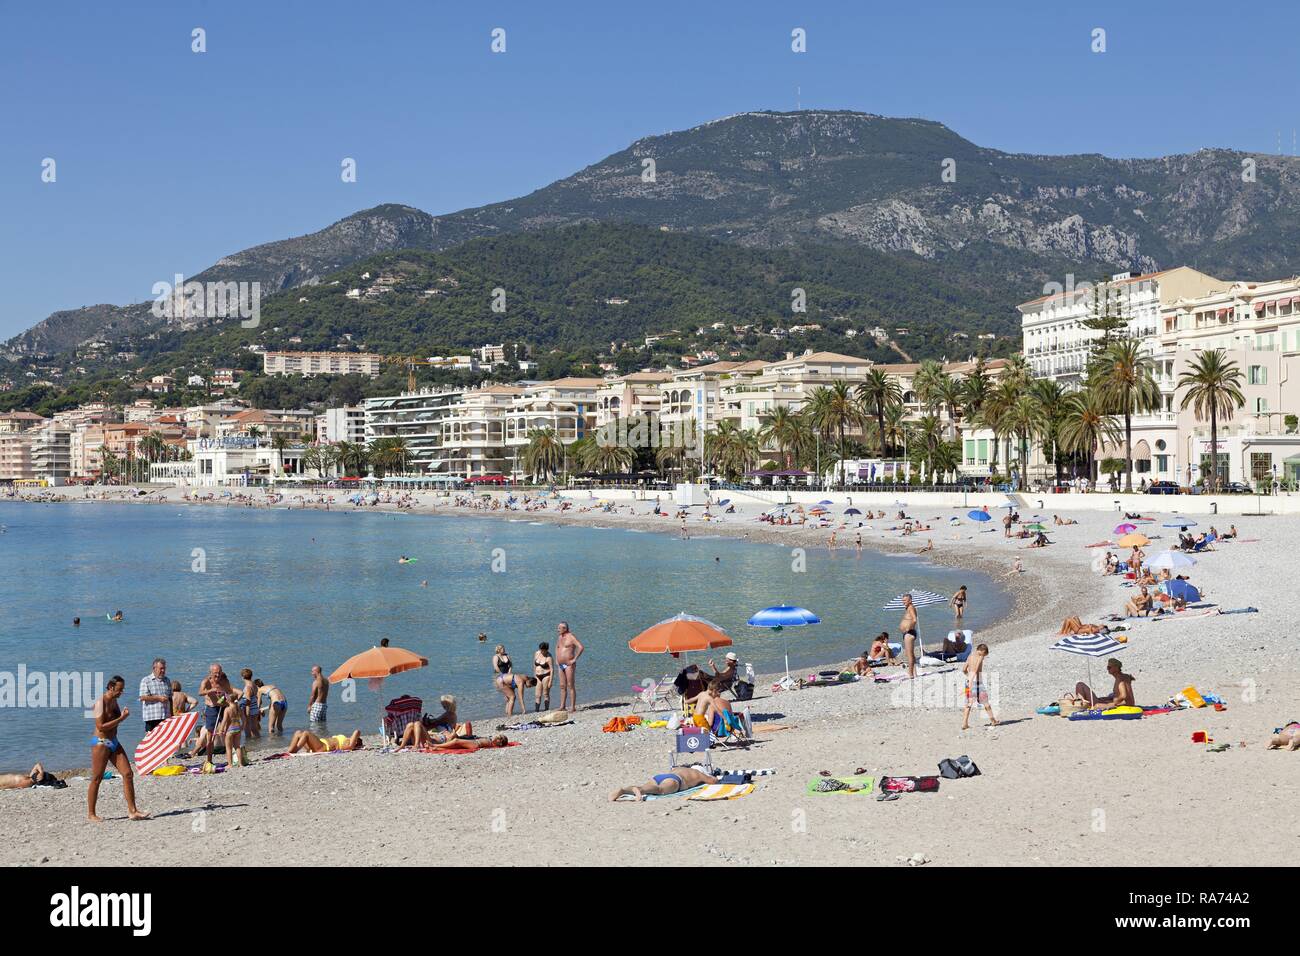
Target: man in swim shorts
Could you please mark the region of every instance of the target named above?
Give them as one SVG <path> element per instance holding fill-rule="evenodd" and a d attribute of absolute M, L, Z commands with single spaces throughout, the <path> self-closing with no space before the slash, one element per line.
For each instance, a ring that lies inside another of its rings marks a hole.
<path fill-rule="evenodd" d="M 201 683 L 198 691 L 200 698 L 204 700 L 203 725 L 206 735 L 206 762 L 211 764 L 215 752 L 216 734 L 217 726 L 226 704 L 236 696 L 228 678 L 224 673 L 219 663 L 212 663 L 208 674 Z"/>
<path fill-rule="evenodd" d="M 312 686 L 309 701 L 309 720 L 314 723 L 325 723 L 327 715 L 327 700 L 329 688 L 328 682 L 324 679 L 322 671 L 319 665 L 313 665 L 312 670 Z"/>
<path fill-rule="evenodd" d="M 624 787 L 615 790 L 610 797 L 611 802 L 618 801 L 622 796 L 629 795 L 636 801 L 644 801 L 647 796 L 661 796 L 689 790 L 699 786 L 717 784 L 718 777 L 693 768 L 681 767 L 670 772 L 655 775 L 653 779 L 641 785 Z"/>
<path fill-rule="evenodd" d="M 108 764 L 111 760 L 122 779 L 129 820 L 146 820 L 149 816 L 136 807 L 132 767 L 129 760 L 117 738 L 117 727 L 130 716 L 130 709 L 120 709 L 117 702 L 125 687 L 124 677 L 114 675 L 109 681 L 104 692 L 94 707 L 95 735 L 92 739 L 91 770 L 88 792 L 88 819 L 92 822 L 103 822 L 96 812 L 98 793 Z"/>
<path fill-rule="evenodd" d="M 557 626 L 558 635 L 555 650 L 555 654 L 558 665 L 561 688 L 561 709 L 572 712 L 577 710 L 576 695 L 576 664 L 585 648 L 573 633 L 569 629 L 567 622 L 560 622 Z"/>
<path fill-rule="evenodd" d="M 974 650 L 962 668 L 966 676 L 965 693 L 965 704 L 963 716 L 963 730 L 969 729 L 969 718 L 972 706 L 982 706 L 987 714 L 990 726 L 997 726 L 997 722 L 991 709 L 988 691 L 982 670 L 983 664 L 988 654 L 988 644 L 980 643 Z"/>

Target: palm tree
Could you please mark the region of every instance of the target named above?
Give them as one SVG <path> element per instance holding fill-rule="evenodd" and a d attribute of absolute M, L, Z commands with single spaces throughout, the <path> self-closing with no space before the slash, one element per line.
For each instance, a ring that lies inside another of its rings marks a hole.
<path fill-rule="evenodd" d="M 941 407 L 948 415 L 952 438 L 960 446 L 960 427 L 959 423 L 962 405 L 966 394 L 965 386 L 962 381 L 945 374 L 937 387 L 937 396 Z"/>
<path fill-rule="evenodd" d="M 628 445 L 595 441 L 588 444 L 580 450 L 580 463 L 584 469 L 601 474 L 622 473 L 630 470 L 636 459 L 635 452 Z"/>
<path fill-rule="evenodd" d="M 806 412 L 813 427 L 822 436 L 837 436 L 837 466 L 840 472 L 840 487 L 844 487 L 845 477 L 843 465 L 846 449 L 846 432 L 850 429 L 865 430 L 868 419 L 863 407 L 851 386 L 847 382 L 839 381 L 829 386 L 817 388 L 811 393 Z"/>
<path fill-rule="evenodd" d="M 806 456 L 807 451 L 812 442 L 812 437 L 808 419 L 784 405 L 780 405 L 761 418 L 761 426 L 758 432 L 758 438 L 764 448 L 776 448 L 782 456 L 785 470 L 791 469 Z"/>
<path fill-rule="evenodd" d="M 1060 447 L 1069 453 L 1084 455 L 1090 480 L 1096 481 L 1094 466 L 1096 451 L 1104 444 L 1118 444 L 1119 429 L 1099 391 L 1093 387 L 1082 391 L 1069 394 L 1066 399 L 1058 436 Z"/>
<path fill-rule="evenodd" d="M 1137 339 L 1122 339 L 1113 342 L 1095 358 L 1097 380 L 1113 413 L 1124 415 L 1125 469 L 1125 493 L 1132 492 L 1132 415 L 1157 410 L 1161 400 L 1159 388 L 1152 375 L 1149 360 L 1140 354 L 1141 344 Z"/>
<path fill-rule="evenodd" d="M 1210 420 L 1210 490 L 1218 490 L 1220 483 L 1217 452 L 1217 435 L 1219 419 L 1230 420 L 1235 410 L 1244 407 L 1245 398 L 1240 388 L 1242 374 L 1235 361 L 1227 360 L 1224 350 L 1210 350 L 1199 353 L 1189 369 L 1179 375 L 1177 389 L 1187 389 L 1179 406 L 1184 410 L 1191 406 L 1198 421 Z"/>
<path fill-rule="evenodd" d="M 336 444 L 336 460 L 345 474 L 360 477 L 365 476 L 369 460 L 369 452 L 363 444 L 343 441 Z"/>
<path fill-rule="evenodd" d="M 898 381 L 885 373 L 882 369 L 874 368 L 868 370 L 865 380 L 858 387 L 858 396 L 864 407 L 875 416 L 879 446 L 879 454 L 882 459 L 888 456 L 889 445 L 886 418 L 887 411 L 902 405 L 903 393 Z"/>
<path fill-rule="evenodd" d="M 1004 422 L 1004 418 L 1021 393 L 1021 386 L 1017 379 L 1010 377 L 1003 377 L 993 385 L 981 406 L 978 419 L 979 424 L 993 433 L 992 453 L 990 467 L 992 472 L 997 472 L 999 459 L 999 446 L 1009 433 Z M 1010 453 L 1008 448 L 1006 456 L 1009 464 Z"/>
<path fill-rule="evenodd" d="M 531 429 L 528 433 L 529 442 L 526 447 L 523 458 L 524 467 L 529 475 L 544 481 L 559 474 L 563 468 L 566 455 L 566 449 L 553 428 Z"/>
<path fill-rule="evenodd" d="M 739 478 L 757 462 L 760 456 L 760 444 L 755 432 L 742 430 L 733 420 L 723 420 L 714 431 L 705 435 L 705 458 L 711 468 L 732 479 Z"/>
<path fill-rule="evenodd" d="M 1019 464 L 1020 474 L 1019 485 L 1022 490 L 1028 487 L 1028 468 L 1030 439 L 1038 433 L 1041 426 L 1041 406 L 1031 394 L 1021 394 L 1007 409 L 1000 422 L 1009 435 L 1018 438 Z"/>
<path fill-rule="evenodd" d="M 369 447 L 369 458 L 377 473 L 381 475 L 386 473 L 404 471 L 409 452 L 405 439 L 399 436 L 377 438 Z"/>
<path fill-rule="evenodd" d="M 925 464 L 930 471 L 932 479 L 936 471 L 936 462 L 940 446 L 944 444 L 944 426 L 937 415 L 928 414 L 921 417 L 914 425 L 911 436 L 911 457 L 913 461 Z"/>
<path fill-rule="evenodd" d="M 137 452 L 151 463 L 162 460 L 167 452 L 167 446 L 161 432 L 153 431 L 140 439 L 137 445 Z"/>
<path fill-rule="evenodd" d="M 247 429 L 247 435 L 251 438 L 256 440 L 263 434 L 263 430 L 259 426 L 253 425 Z"/>
<path fill-rule="evenodd" d="M 1061 485 L 1063 478 L 1059 434 L 1064 415 L 1067 409 L 1067 393 L 1059 383 L 1050 379 L 1038 379 L 1031 384 L 1031 392 L 1041 411 L 1041 422 L 1038 434 L 1041 438 L 1044 454 L 1052 459 L 1055 470 L 1055 485 Z"/>
<path fill-rule="evenodd" d="M 292 443 L 289 437 L 281 433 L 276 433 L 272 438 L 271 444 L 277 455 L 277 470 L 279 474 L 284 475 L 283 462 L 283 457 L 285 449 Z"/>
<path fill-rule="evenodd" d="M 944 387 L 944 382 L 948 377 L 944 371 L 941 363 L 934 360 L 925 360 L 921 364 L 913 381 L 913 388 L 920 403 L 928 409 L 932 414 L 936 412 L 941 402 L 941 393 Z"/>

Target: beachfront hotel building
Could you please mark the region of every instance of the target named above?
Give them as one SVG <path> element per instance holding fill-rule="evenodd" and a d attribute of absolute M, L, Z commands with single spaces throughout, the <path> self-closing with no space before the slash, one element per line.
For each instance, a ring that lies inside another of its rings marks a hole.
<path fill-rule="evenodd" d="M 401 393 L 393 396 L 379 396 L 365 399 L 363 406 L 365 418 L 365 439 L 368 444 L 380 438 L 403 438 L 407 448 L 407 472 L 418 475 L 449 474 L 443 448 L 443 424 L 465 395 L 466 389 L 434 388 Z"/>
<path fill-rule="evenodd" d="M 1164 480 L 1190 487 L 1211 470 L 1209 423 L 1196 420 L 1193 410 L 1181 410 L 1180 376 L 1192 367 L 1199 352 L 1221 348 L 1242 372 L 1241 389 L 1247 405 L 1219 424 L 1217 470 L 1221 480 L 1255 484 L 1280 479 L 1300 480 L 1300 440 L 1295 419 L 1300 410 L 1300 278 L 1293 277 L 1263 282 L 1239 282 L 1217 279 L 1183 267 L 1143 276 L 1120 274 L 1113 281 L 1133 291 L 1116 299 L 1130 307 L 1112 311 L 1128 320 L 1127 333 L 1139 340 L 1161 394 L 1159 409 L 1132 417 L 1134 482 Z M 1071 298 L 1048 297 L 1021 305 L 1025 355 L 1036 375 L 1077 388 L 1096 333 L 1080 324 L 1092 314 L 1092 293 L 1076 291 Z M 1097 458 L 1126 456 L 1123 441 L 1100 448 Z M 1038 457 L 1031 464 L 1031 474 L 1046 475 L 1053 469 Z"/>
<path fill-rule="evenodd" d="M 492 385 L 465 392 L 460 402 L 452 406 L 442 424 L 442 456 L 436 472 L 460 479 L 492 475 L 512 475 L 515 455 L 507 447 L 507 432 L 510 413 L 515 403 L 525 392 L 524 386 L 506 385 Z"/>
<path fill-rule="evenodd" d="M 600 427 L 611 422 L 636 416 L 653 416 L 659 414 L 662 402 L 662 385 L 672 380 L 672 375 L 666 372 L 640 371 L 602 381 L 596 391 L 596 426 Z"/>
<path fill-rule="evenodd" d="M 265 351 L 263 355 L 263 366 L 265 374 L 309 376 L 326 374 L 333 375 L 360 374 L 375 378 L 383 371 L 383 356 L 373 353 L 339 351 L 313 352 Z"/>
<path fill-rule="evenodd" d="M 315 417 L 315 437 L 317 442 L 327 444 L 343 442 L 362 444 L 366 442 L 366 426 L 365 409 L 361 406 L 348 406 L 326 409 Z"/>

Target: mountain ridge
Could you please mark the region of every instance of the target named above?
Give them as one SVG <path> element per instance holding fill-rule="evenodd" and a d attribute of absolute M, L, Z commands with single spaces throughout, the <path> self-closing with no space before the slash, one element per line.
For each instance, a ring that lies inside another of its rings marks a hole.
<path fill-rule="evenodd" d="M 305 236 L 271 241 L 223 257 L 193 279 L 200 281 L 259 281 L 265 293 L 304 285 L 377 253 L 406 249 L 443 250 L 473 239 L 590 222 L 628 223 L 685 232 L 761 248 L 843 245 L 979 268 L 982 257 L 1000 262 L 1014 287 L 1025 286 L 1046 261 L 1063 263 L 1089 276 L 1128 267 L 1146 272 L 1187 262 L 1226 278 L 1257 278 L 1300 272 L 1300 225 L 1292 221 L 1300 202 L 1300 160 L 1214 148 L 1154 158 L 1117 159 L 1095 154 L 1066 155 L 1010 153 L 974 144 L 942 123 L 922 118 L 894 118 L 848 110 L 754 111 L 732 114 L 690 128 L 641 137 L 627 147 L 522 197 L 435 216 L 411 206 L 389 203 L 362 210 Z M 18 355 L 49 354 L 98 338 L 114 342 L 158 327 L 146 303 L 59 311 L 6 343 Z M 1254 182 L 1241 175 L 1245 159 L 1254 164 Z M 953 182 L 942 178 L 946 162 L 952 165 Z"/>

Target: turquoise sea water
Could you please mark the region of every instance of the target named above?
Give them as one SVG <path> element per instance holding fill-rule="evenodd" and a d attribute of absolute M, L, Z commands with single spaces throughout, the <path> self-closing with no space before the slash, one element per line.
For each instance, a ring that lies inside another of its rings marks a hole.
<path fill-rule="evenodd" d="M 456 693 L 464 716 L 494 726 L 505 702 L 492 686 L 490 662 L 494 645 L 503 642 L 524 674 L 539 641 L 554 643 L 556 622 L 566 619 L 587 648 L 579 670 L 580 703 L 627 693 L 632 681 L 674 672 L 682 665 L 663 655 L 636 655 L 626 645 L 639 631 L 682 610 L 710 619 L 732 635 L 741 659 L 768 673 L 782 667 L 782 636 L 745 626 L 750 613 L 783 601 L 812 608 L 824 623 L 789 631 L 791 667 L 807 667 L 855 656 L 880 629 L 896 634 L 899 612 L 879 610 L 886 599 L 911 586 L 950 594 L 963 582 L 972 589 L 966 625 L 979 630 L 1005 613 L 1009 601 L 986 577 L 925 564 L 917 558 L 810 549 L 805 573 L 793 573 L 790 548 L 735 540 L 548 525 L 484 518 L 200 507 L 0 503 L 0 580 L 5 596 L 0 624 L 0 771 L 26 770 L 36 758 L 52 768 L 88 765 L 91 722 L 66 692 L 55 708 L 35 690 L 49 673 L 121 674 L 128 680 L 124 701 L 133 712 L 119 735 L 130 752 L 142 734 L 138 686 L 156 655 L 168 659 L 168 675 L 193 695 L 210 662 L 220 662 L 233 679 L 244 666 L 287 693 L 286 731 L 305 726 L 311 664 L 320 663 L 327 674 L 351 655 L 387 639 L 429 657 L 430 667 L 388 679 L 379 695 L 359 682 L 353 703 L 330 691 L 330 732 L 377 732 L 379 704 L 406 692 L 422 697 L 432 711 L 441 693 Z M 939 606 L 921 611 L 922 635 L 929 647 L 951 628 L 951 611 Z M 116 609 L 124 610 L 124 624 L 105 620 Z M 15 687 L 22 667 L 28 675 L 25 687 Z M 399 566 L 401 554 L 419 559 Z"/>

